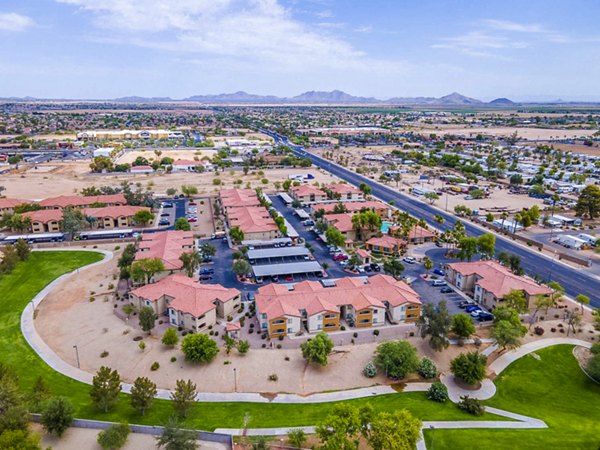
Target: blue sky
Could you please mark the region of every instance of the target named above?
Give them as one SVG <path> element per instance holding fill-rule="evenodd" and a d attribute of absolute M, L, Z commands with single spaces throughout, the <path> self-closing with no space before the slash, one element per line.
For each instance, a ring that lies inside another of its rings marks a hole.
<path fill-rule="evenodd" d="M 184 97 L 192 95 L 243 90 L 257 94 L 294 95 L 304 91 L 341 89 L 352 94 L 385 98 L 397 96 L 440 96 L 455 91 L 485 100 L 505 96 L 516 100 L 549 99 L 600 100 L 600 2 L 593 0 L 452 1 L 448 0 L 394 1 L 366 0 L 1 0 L 0 11 L 0 96 L 26 96 L 61 98 L 110 98 L 129 95 Z"/>

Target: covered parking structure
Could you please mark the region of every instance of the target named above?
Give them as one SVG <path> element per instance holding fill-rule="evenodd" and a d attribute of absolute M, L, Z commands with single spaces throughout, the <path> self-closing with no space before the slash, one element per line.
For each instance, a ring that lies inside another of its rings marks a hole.
<path fill-rule="evenodd" d="M 297 209 L 293 212 L 301 219 L 304 220 L 308 220 L 311 218 L 310 216 L 305 210 L 301 209 Z"/>
<path fill-rule="evenodd" d="M 242 245 L 247 247 L 262 248 L 272 248 L 288 246 L 288 247 L 292 245 L 292 239 L 288 237 L 279 238 L 268 240 L 246 240 L 242 241 Z"/>
<path fill-rule="evenodd" d="M 256 278 L 272 277 L 290 275 L 313 275 L 322 276 L 323 272 L 321 265 L 316 261 L 305 261 L 301 262 L 297 262 L 280 264 L 276 264 L 256 265 L 251 267 Z"/>
<path fill-rule="evenodd" d="M 309 258 L 310 252 L 305 246 L 296 246 L 294 247 L 285 247 L 261 249 L 249 250 L 247 256 L 251 264 L 265 264 L 286 262 L 303 261 Z"/>

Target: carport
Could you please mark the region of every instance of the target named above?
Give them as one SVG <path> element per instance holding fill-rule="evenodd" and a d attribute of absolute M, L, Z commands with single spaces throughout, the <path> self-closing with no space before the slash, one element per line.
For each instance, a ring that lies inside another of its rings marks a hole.
<path fill-rule="evenodd" d="M 270 240 L 246 240 L 242 241 L 242 245 L 247 247 L 251 247 L 260 248 L 260 247 L 271 248 L 278 246 L 287 246 L 292 244 L 292 240 L 288 237 L 283 238 L 278 238 Z"/>
<path fill-rule="evenodd" d="M 299 262 L 279 264 L 256 265 L 252 266 L 253 272 L 255 277 L 263 277 L 287 275 L 308 274 L 322 273 L 322 266 L 316 261 L 306 261 L 304 262 Z"/>
<path fill-rule="evenodd" d="M 294 212 L 299 218 L 303 220 L 307 220 L 310 219 L 310 215 L 305 211 L 302 209 L 296 209 Z"/>
<path fill-rule="evenodd" d="M 310 251 L 306 247 L 300 246 L 294 247 L 285 247 L 262 249 L 248 250 L 247 256 L 250 261 L 254 261 L 278 259 L 291 258 L 303 258 L 310 255 Z"/>

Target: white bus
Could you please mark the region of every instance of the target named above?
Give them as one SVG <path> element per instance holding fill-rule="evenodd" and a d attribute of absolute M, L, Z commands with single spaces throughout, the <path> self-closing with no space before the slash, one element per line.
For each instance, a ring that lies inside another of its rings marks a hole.
<path fill-rule="evenodd" d="M 123 238 L 132 237 L 134 233 L 132 229 L 112 229 L 108 230 L 103 230 L 80 232 L 77 239 L 81 240 L 107 239 Z"/>
<path fill-rule="evenodd" d="M 31 244 L 33 243 L 52 242 L 61 242 L 65 240 L 65 236 L 64 233 L 41 233 L 37 234 L 31 234 L 8 236 L 6 237 L 3 242 L 8 243 L 14 243 L 18 240 L 21 239 Z"/>

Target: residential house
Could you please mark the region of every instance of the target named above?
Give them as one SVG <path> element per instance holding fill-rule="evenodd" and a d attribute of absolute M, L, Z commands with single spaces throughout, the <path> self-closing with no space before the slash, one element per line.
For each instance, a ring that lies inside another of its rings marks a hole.
<path fill-rule="evenodd" d="M 528 307 L 532 308 L 534 298 L 539 295 L 550 295 L 553 291 L 549 287 L 542 285 L 527 277 L 515 275 L 508 269 L 495 261 L 489 260 L 482 261 L 453 263 L 446 265 L 446 280 L 462 291 L 472 296 L 478 302 L 489 308 L 494 308 L 502 305 L 503 298 L 513 290 L 522 291 L 528 303 Z"/>
<path fill-rule="evenodd" d="M 157 315 L 167 315 L 169 324 L 186 330 L 197 331 L 203 331 L 217 324 L 217 318 L 225 318 L 235 312 L 241 304 L 241 294 L 239 290 L 232 288 L 226 288 L 220 285 L 213 285 L 201 284 L 182 274 L 173 274 L 155 283 L 145 285 L 130 291 L 129 295 L 131 300 L 140 308 L 147 306 L 152 307 Z"/>
<path fill-rule="evenodd" d="M 30 227 L 32 233 L 52 233 L 61 231 L 63 218 L 63 211 L 58 209 L 50 209 L 46 210 L 42 209 L 43 210 L 32 211 L 23 213 L 23 216 L 29 218 L 31 222 Z"/>
<path fill-rule="evenodd" d="M 207 171 L 211 171 L 213 168 L 212 164 L 208 161 L 202 160 L 198 161 L 190 160 L 177 160 L 172 163 L 172 168 L 173 172 L 184 172 Z M 200 169 L 201 166 L 204 169 Z"/>
<path fill-rule="evenodd" d="M 326 287 L 317 281 L 304 281 L 296 284 L 289 288 L 285 285 L 272 284 L 259 288 L 256 294 L 256 307 L 260 330 L 267 333 L 272 338 L 280 336 L 299 334 L 303 332 L 335 331 L 340 329 L 343 321 L 352 327 L 360 328 L 385 325 L 386 318 L 393 323 L 414 323 L 421 315 L 421 304 L 418 294 L 402 281 L 398 281 L 387 275 L 379 274 L 367 279 L 348 277 L 336 280 L 333 286 Z"/>
<path fill-rule="evenodd" d="M 388 235 L 384 235 L 380 237 L 373 237 L 365 243 L 366 249 L 374 253 L 382 254 L 388 256 L 399 256 L 405 252 L 407 244 L 407 240 L 396 238 Z"/>
<path fill-rule="evenodd" d="M 122 205 L 124 206 L 109 206 L 97 208 L 86 208 L 82 211 L 85 216 L 93 219 L 92 228 L 105 229 L 127 228 L 136 225 L 133 217 L 137 212 L 143 210 L 150 211 L 150 208 L 138 206 Z"/>
<path fill-rule="evenodd" d="M 289 189 L 290 195 L 294 200 L 298 201 L 303 204 L 308 203 L 320 202 L 327 201 L 328 199 L 326 192 L 314 186 L 308 185 L 303 185 L 299 186 L 293 186 Z"/>
<path fill-rule="evenodd" d="M 183 264 L 179 257 L 184 253 L 188 253 L 194 251 L 195 243 L 193 232 L 189 231 L 172 230 L 168 231 L 147 234 L 143 234 L 141 240 L 137 245 L 138 249 L 135 256 L 135 260 L 157 258 L 162 261 L 166 271 L 161 274 L 157 274 L 152 278 L 156 281 L 166 276 L 183 270 Z"/>

